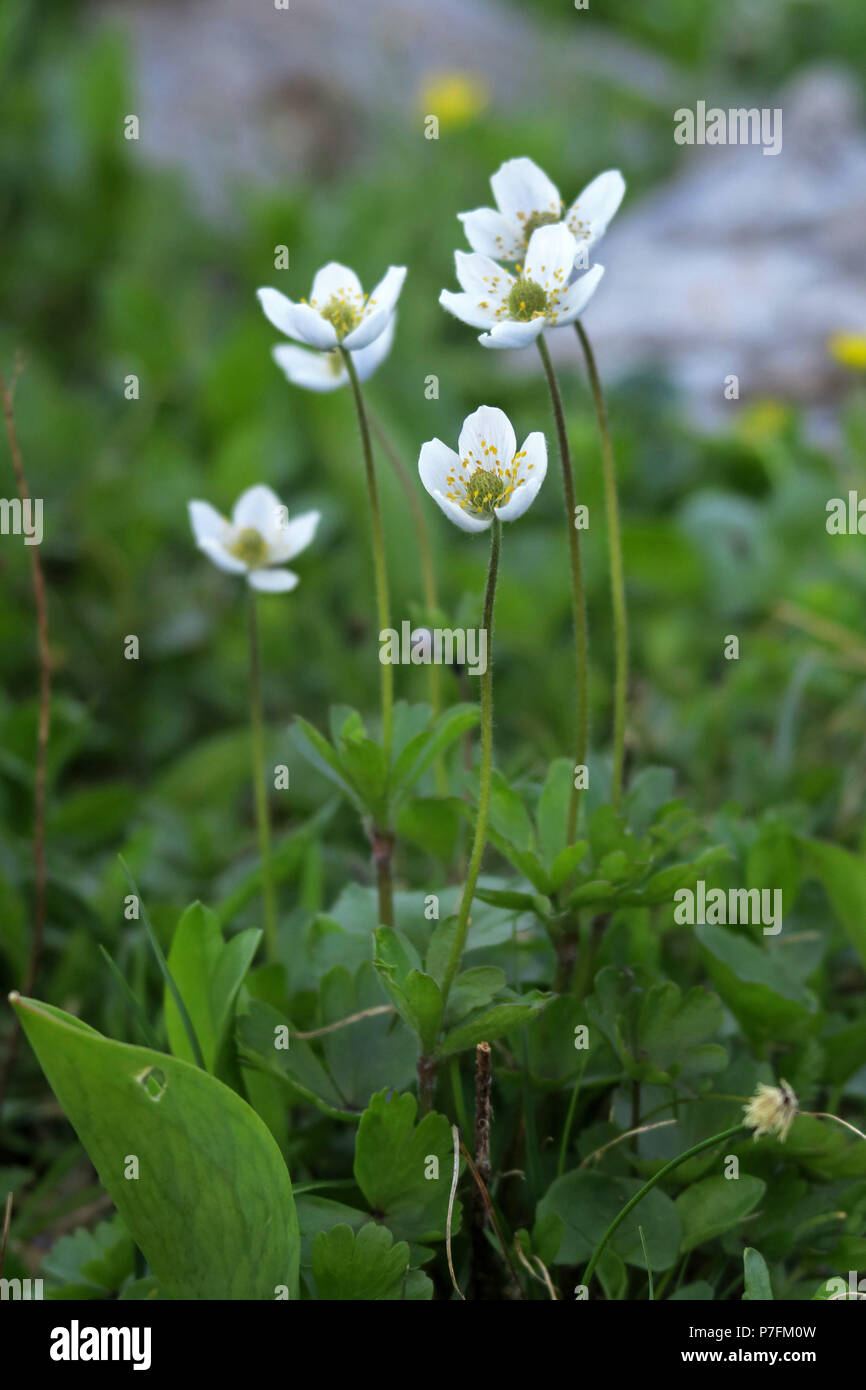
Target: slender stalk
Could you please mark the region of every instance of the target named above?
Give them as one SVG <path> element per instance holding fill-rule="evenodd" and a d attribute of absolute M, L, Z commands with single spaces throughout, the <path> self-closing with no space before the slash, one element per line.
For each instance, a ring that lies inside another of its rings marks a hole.
<path fill-rule="evenodd" d="M 390 611 L 383 532 L 369 423 L 355 366 L 349 351 L 340 349 L 352 387 L 363 453 L 371 517 L 377 614 L 380 632 L 390 628 Z M 389 664 L 380 662 L 382 728 L 383 746 L 387 762 L 390 766 L 392 738 L 393 694 L 393 667 Z"/>
<path fill-rule="evenodd" d="M 542 332 L 536 340 L 546 376 L 556 428 L 563 481 L 570 556 L 573 618 L 575 635 L 577 674 L 577 724 L 575 764 L 582 767 L 586 762 L 588 735 L 588 632 L 579 533 L 575 525 L 575 486 L 563 402 L 548 348 Z M 567 839 L 569 844 L 574 842 L 576 835 L 579 795 L 579 789 L 572 784 L 567 821 Z"/>
<path fill-rule="evenodd" d="M 557 1178 L 564 1174 L 570 1136 L 583 1076 L 588 1060 L 588 1048 L 582 1052 L 577 1079 L 573 1088 L 563 1130 L 557 1169 Z"/>
<path fill-rule="evenodd" d="M 29 545 L 34 599 L 39 667 L 39 709 L 37 731 L 33 810 L 33 843 L 34 877 L 33 923 L 24 992 L 28 997 L 33 994 L 42 952 L 47 880 L 45 841 L 46 768 L 51 709 L 51 670 L 45 585 L 38 545 Z M 19 362 L 10 385 L 0 372 L 0 395 L 9 450 L 22 507 L 31 501 L 15 425 L 13 402 L 14 390 L 21 367 Z M 20 1034 L 20 1023 L 16 1014 L 0 1070 L 0 1112 L 14 1065 Z"/>
<path fill-rule="evenodd" d="M 746 1127 L 742 1124 L 738 1124 L 698 1143 L 666 1164 L 642 1186 L 639 1190 L 625 1205 L 609 1225 L 595 1249 L 583 1276 L 582 1282 L 587 1289 L 601 1254 L 611 1237 L 629 1214 L 658 1182 L 688 1159 L 717 1144 L 744 1132 Z"/>
<path fill-rule="evenodd" d="M 593 350 L 585 330 L 579 319 L 574 324 L 583 349 L 594 402 L 601 443 L 605 501 L 610 560 L 610 575 L 615 647 L 615 666 L 612 801 L 614 808 L 618 806 L 622 790 L 628 678 L 628 633 L 620 521 L 615 466 L 604 395 Z"/>
<path fill-rule="evenodd" d="M 481 754 L 478 811 L 472 850 L 459 912 L 454 940 L 442 984 L 443 1009 L 462 958 L 468 933 L 469 915 L 480 869 L 485 842 L 491 790 L 493 706 L 492 699 L 493 630 L 494 603 L 501 547 L 501 522 L 494 516 L 491 528 L 491 549 L 484 601 L 483 626 L 487 634 L 487 663 L 485 672 L 481 677 Z"/>
<path fill-rule="evenodd" d="M 438 612 L 438 599 L 430 538 L 424 511 L 417 490 L 409 473 L 377 415 L 368 408 L 367 413 L 371 428 L 382 450 L 388 459 L 404 491 L 412 514 L 416 535 L 421 566 L 425 607 L 431 615 Z M 437 719 L 442 710 L 442 689 L 441 670 L 436 662 L 431 662 L 427 668 L 433 720 Z M 434 761 L 434 774 L 438 795 L 447 795 L 447 781 L 441 756 Z"/>
<path fill-rule="evenodd" d="M 250 587 L 249 596 L 249 653 L 250 675 L 250 707 L 252 742 L 252 770 L 261 870 L 266 955 L 270 963 L 277 961 L 276 904 L 271 859 L 269 807 L 265 775 L 265 756 L 256 596 Z"/>

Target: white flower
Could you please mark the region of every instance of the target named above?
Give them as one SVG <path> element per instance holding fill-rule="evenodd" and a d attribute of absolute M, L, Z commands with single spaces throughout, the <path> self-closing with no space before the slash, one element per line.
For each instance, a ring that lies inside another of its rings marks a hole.
<path fill-rule="evenodd" d="M 580 245 L 587 249 L 602 236 L 621 203 L 625 190 L 625 183 L 619 170 L 609 170 L 597 176 L 581 193 L 564 216 L 559 191 L 545 173 L 530 159 L 523 157 L 506 161 L 490 179 L 497 209 L 485 208 L 458 214 L 472 249 L 489 257 L 510 262 L 522 260 L 536 227 L 564 221 Z"/>
<path fill-rule="evenodd" d="M 327 354 L 288 344 L 281 344 L 273 348 L 272 356 L 290 382 L 305 389 L 317 392 L 330 392 L 348 383 L 349 378 L 342 356 L 336 348 Z M 392 315 L 383 331 L 369 346 L 350 352 L 359 380 L 365 381 L 375 372 L 388 355 L 393 342 L 396 315 Z"/>
<path fill-rule="evenodd" d="M 539 227 L 532 235 L 521 276 L 512 275 L 484 254 L 457 251 L 455 255 L 456 271 L 463 292 L 441 291 L 439 302 L 444 308 L 471 326 L 489 329 L 478 338 L 482 344 L 491 348 L 523 347 L 532 342 L 548 326 L 562 326 L 575 320 L 589 301 L 604 273 L 603 267 L 597 264 L 585 274 L 572 281 L 571 277 L 578 248 L 575 239 L 564 223 Z"/>
<path fill-rule="evenodd" d="M 263 484 L 247 489 L 237 500 L 230 522 L 206 501 L 194 500 L 188 504 L 190 520 L 198 547 L 221 569 L 230 573 L 245 574 L 250 585 L 257 590 L 274 593 L 293 590 L 300 578 L 289 569 L 270 567 L 284 564 L 305 549 L 313 538 L 320 516 L 318 511 L 307 512 L 289 522 L 286 509 L 272 490 Z"/>
<path fill-rule="evenodd" d="M 531 432 L 518 452 L 514 430 L 506 414 L 498 408 L 482 406 L 464 421 L 456 453 L 437 438 L 422 445 L 419 461 L 419 473 L 424 486 L 446 515 L 463 530 L 474 532 L 487 529 L 495 516 L 504 521 L 514 520 L 526 511 L 539 491 L 547 470 L 547 448 L 542 432 Z"/>
<path fill-rule="evenodd" d="M 274 288 L 260 288 L 257 293 L 262 308 L 269 321 L 288 337 L 321 351 L 331 352 L 339 346 L 353 351 L 366 348 L 383 334 L 391 321 L 406 273 L 405 267 L 390 267 L 384 277 L 369 296 L 365 296 L 357 276 L 352 270 L 332 261 L 316 273 L 309 301 L 294 302 Z"/>
<path fill-rule="evenodd" d="M 784 1079 L 780 1079 L 778 1088 L 760 1083 L 754 1095 L 744 1108 L 744 1124 L 755 1131 L 754 1136 L 756 1140 L 764 1134 L 778 1134 L 781 1143 L 785 1140 L 798 1110 L 798 1099 L 790 1086 Z"/>

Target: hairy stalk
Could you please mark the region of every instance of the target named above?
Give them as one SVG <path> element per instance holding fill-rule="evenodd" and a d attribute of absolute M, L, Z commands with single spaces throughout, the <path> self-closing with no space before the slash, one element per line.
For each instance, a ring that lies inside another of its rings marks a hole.
<path fill-rule="evenodd" d="M 390 611 L 383 532 L 369 423 L 355 366 L 349 351 L 340 348 L 352 388 L 363 452 L 371 517 L 377 613 L 380 632 L 390 628 Z M 393 699 L 393 667 L 387 663 L 380 663 L 382 735 L 386 762 L 390 765 L 392 737 Z"/>
<path fill-rule="evenodd" d="M 277 937 L 276 904 L 271 859 L 271 842 L 268 797 L 265 772 L 265 755 L 256 598 L 255 592 L 249 588 L 249 636 L 250 708 L 252 743 L 252 770 L 262 883 L 266 956 L 270 963 L 277 961 Z"/>
<path fill-rule="evenodd" d="M 491 529 L 491 549 L 484 601 L 483 626 L 487 634 L 488 654 L 486 669 L 481 678 L 481 754 L 478 810 L 473 843 L 464 889 L 459 909 L 457 926 L 442 985 L 443 1010 L 462 958 L 468 933 L 469 915 L 476 886 L 485 845 L 491 788 L 493 705 L 492 688 L 494 603 L 501 547 L 501 522 L 494 516 Z"/>
<path fill-rule="evenodd" d="M 421 565 L 425 608 L 432 614 L 438 613 L 438 598 L 430 539 L 423 508 L 413 481 L 401 458 L 377 416 L 368 408 L 367 414 L 371 428 L 382 450 L 388 459 L 405 493 L 413 518 Z M 428 665 L 428 675 L 431 706 L 434 720 L 438 717 L 442 708 L 442 685 L 440 668 L 434 661 Z M 437 792 L 441 795 L 447 794 L 447 782 L 442 758 L 438 757 L 433 765 Z"/>
<path fill-rule="evenodd" d="M 33 818 L 34 895 L 32 932 L 24 991 L 25 995 L 32 996 L 42 954 L 47 879 L 45 844 L 46 765 L 51 713 L 51 673 L 45 584 L 38 545 L 29 545 L 32 574 L 39 664 L 39 704 L 34 785 Z M 9 449 L 22 508 L 31 501 L 14 420 L 13 399 L 20 363 L 9 386 L 0 372 L 0 394 Z M 0 1114 L 15 1060 L 20 1034 L 20 1023 L 16 1014 L 0 1070 Z"/>
<path fill-rule="evenodd" d="M 588 732 L 588 633 L 579 533 L 575 525 L 575 486 L 562 397 L 547 345 L 542 332 L 536 340 L 547 381 L 556 428 L 563 482 L 570 557 L 573 619 L 575 635 L 577 675 L 577 725 L 575 766 L 583 767 L 586 763 Z M 579 800 L 579 791 L 573 780 L 568 812 L 567 839 L 569 844 L 575 842 Z"/>
<path fill-rule="evenodd" d="M 588 1287 L 600 1257 L 609 1240 L 629 1214 L 658 1182 L 688 1159 L 713 1146 L 746 1131 L 744 1124 L 738 1124 L 698 1143 L 666 1164 L 644 1184 L 625 1205 L 606 1229 L 595 1249 L 581 1281 L 584 1286 Z"/>
<path fill-rule="evenodd" d="M 593 350 L 584 328 L 579 319 L 574 324 L 583 349 L 593 397 L 601 443 L 605 501 L 610 560 L 610 576 L 615 646 L 615 666 L 612 801 L 614 808 L 618 807 L 622 793 L 628 678 L 628 631 L 620 521 L 615 466 L 604 395 Z"/>

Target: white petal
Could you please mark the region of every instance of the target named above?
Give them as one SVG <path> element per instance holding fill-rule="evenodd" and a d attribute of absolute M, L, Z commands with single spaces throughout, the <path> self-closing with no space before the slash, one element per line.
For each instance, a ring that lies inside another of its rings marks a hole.
<path fill-rule="evenodd" d="M 384 330 L 367 348 L 356 349 L 351 355 L 359 378 L 363 382 L 371 377 L 388 355 L 392 346 L 397 318 L 396 314 L 392 314 L 388 321 Z"/>
<path fill-rule="evenodd" d="M 491 259 L 478 253 L 466 253 L 458 250 L 455 254 L 455 268 L 458 281 L 463 291 L 481 300 L 488 299 L 492 308 L 503 302 L 508 296 L 516 278 Z"/>
<path fill-rule="evenodd" d="M 295 588 L 299 582 L 299 577 L 291 571 L 284 569 L 260 569 L 249 572 L 248 581 L 251 586 L 259 591 L 272 593 L 287 592 Z"/>
<path fill-rule="evenodd" d="M 570 286 L 559 302 L 559 306 L 555 322 L 556 326 L 562 326 L 574 321 L 587 305 L 599 284 L 604 273 L 604 266 L 596 264 Z"/>
<path fill-rule="evenodd" d="M 479 308 L 477 297 L 472 295 L 444 290 L 440 293 L 439 300 L 440 305 L 457 318 L 473 327 L 482 328 L 489 328 L 497 321 L 493 308 Z"/>
<path fill-rule="evenodd" d="M 505 505 L 495 508 L 497 516 L 504 521 L 514 520 L 525 512 L 535 498 L 546 475 L 547 467 L 547 449 L 545 437 L 541 432 L 536 431 L 529 435 L 523 445 L 522 452 L 525 456 L 519 462 L 519 476 L 522 481 L 515 489 L 510 499 Z"/>
<path fill-rule="evenodd" d="M 468 242 L 474 251 L 486 256 L 513 262 L 521 257 L 524 249 L 524 240 L 520 227 L 507 219 L 502 213 L 490 208 L 481 208 L 457 215 L 463 224 Z"/>
<path fill-rule="evenodd" d="M 458 442 L 460 461 L 467 461 L 471 467 L 478 465 L 488 470 L 509 467 L 517 448 L 515 432 L 505 412 L 500 409 L 484 405 L 465 419 Z"/>
<path fill-rule="evenodd" d="M 353 270 L 336 262 L 331 262 L 317 271 L 313 284 L 310 297 L 311 302 L 320 313 L 332 297 L 346 298 L 360 302 L 363 298 L 363 292 L 359 279 Z"/>
<path fill-rule="evenodd" d="M 487 348 L 501 349 L 526 347 L 532 343 L 544 329 L 546 321 L 542 316 L 527 322 L 512 320 L 499 321 L 489 332 L 479 336 L 479 342 Z"/>
<path fill-rule="evenodd" d="M 370 295 L 361 323 L 347 335 L 343 342 L 343 346 L 352 350 L 362 349 L 374 341 L 384 330 L 393 314 L 406 274 L 406 268 L 392 266 Z"/>
<path fill-rule="evenodd" d="M 577 242 L 564 223 L 541 226 L 533 233 L 528 247 L 524 271 L 525 277 L 540 285 L 550 294 L 560 293 L 567 287 L 579 249 Z"/>
<path fill-rule="evenodd" d="M 431 495 L 448 518 L 461 529 L 468 532 L 478 532 L 488 529 L 491 524 L 491 519 L 484 519 L 475 517 L 466 512 L 458 505 L 450 500 L 439 491 L 433 491 Z"/>
<path fill-rule="evenodd" d="M 219 540 L 224 537 L 230 528 L 227 519 L 220 514 L 212 505 L 205 501 L 193 500 L 188 503 L 188 511 L 191 525 L 196 541 L 200 542 L 205 539 L 212 539 Z"/>
<path fill-rule="evenodd" d="M 236 557 L 229 554 L 220 542 L 212 538 L 205 538 L 198 543 L 199 547 L 217 567 L 226 572 L 239 574 L 245 572 L 247 568 L 245 564 Z"/>
<path fill-rule="evenodd" d="M 330 354 L 282 343 L 272 350 L 272 357 L 290 382 L 305 389 L 317 392 L 328 392 L 336 389 L 347 383 L 348 377 L 341 359 L 338 371 L 334 371 Z"/>
<path fill-rule="evenodd" d="M 523 224 L 535 213 L 553 213 L 557 216 L 561 215 L 562 204 L 558 189 L 541 169 L 530 158 L 520 157 L 505 162 L 491 179 L 491 185 L 498 208 L 509 221 Z"/>
<path fill-rule="evenodd" d="M 327 350 L 337 346 L 337 336 L 334 327 L 309 305 L 296 304 L 280 292 L 271 288 L 261 288 L 256 292 L 262 308 L 271 323 L 287 336 L 298 340 L 320 350 Z"/>
<path fill-rule="evenodd" d="M 278 530 L 275 536 L 271 538 L 268 556 L 270 563 L 280 563 L 292 559 L 303 551 L 313 540 L 321 515 L 318 511 L 309 511 L 289 521 L 287 525 Z"/>
<path fill-rule="evenodd" d="M 425 488 L 433 496 L 444 493 L 448 487 L 447 479 L 454 468 L 459 468 L 460 460 L 457 454 L 437 438 L 423 444 L 420 452 L 418 465 L 420 477 Z"/>
<path fill-rule="evenodd" d="M 625 182 L 619 170 L 608 170 L 597 176 L 580 194 L 567 213 L 566 220 L 569 228 L 582 243 L 590 245 L 601 237 L 621 204 L 626 188 Z"/>
<path fill-rule="evenodd" d="M 279 531 L 279 522 L 283 505 L 273 491 L 265 485 L 255 485 L 244 492 L 238 499 L 233 509 L 232 520 L 234 527 L 241 529 L 247 528 L 254 529 L 266 540 Z"/>

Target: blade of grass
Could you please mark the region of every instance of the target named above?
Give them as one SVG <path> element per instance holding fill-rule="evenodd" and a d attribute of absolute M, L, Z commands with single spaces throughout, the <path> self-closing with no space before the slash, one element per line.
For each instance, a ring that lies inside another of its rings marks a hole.
<path fill-rule="evenodd" d="M 140 904 L 141 918 L 152 950 L 160 970 L 177 1008 L 198 1066 L 207 1071 L 201 1049 L 191 1019 L 179 990 L 171 974 L 166 960 L 147 913 L 136 883 L 123 858 L 119 855 L 119 861 L 132 890 Z"/>
<path fill-rule="evenodd" d="M 135 1021 L 146 1046 L 157 1051 L 164 1050 L 151 1027 L 137 997 L 117 965 L 102 945 L 98 942 L 98 948 L 119 990 L 121 995 L 130 1006 Z"/>

